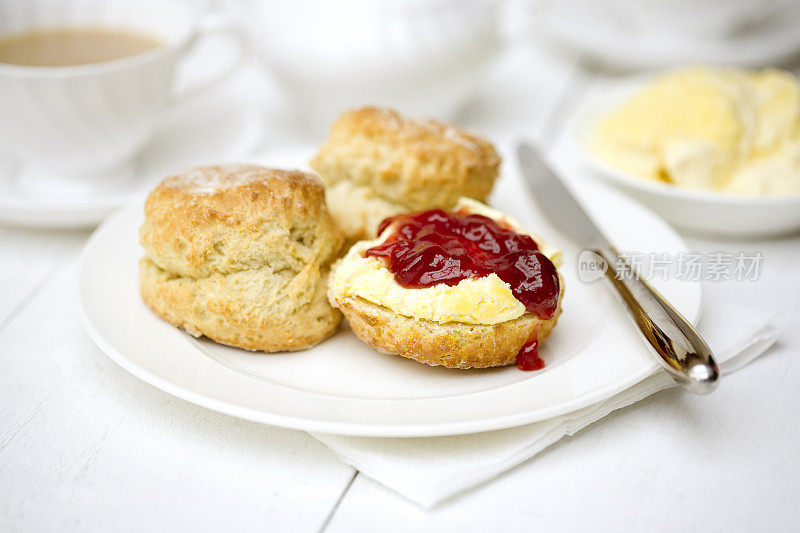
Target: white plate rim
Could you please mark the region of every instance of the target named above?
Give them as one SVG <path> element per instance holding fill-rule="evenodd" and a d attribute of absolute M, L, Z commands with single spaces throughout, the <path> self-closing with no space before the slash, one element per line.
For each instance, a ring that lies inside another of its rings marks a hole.
<path fill-rule="evenodd" d="M 202 407 L 238 418 L 268 425 L 310 432 L 344 436 L 400 438 L 449 436 L 478 433 L 511 428 L 541 421 L 573 412 L 613 396 L 642 381 L 653 373 L 653 369 L 648 369 L 634 375 L 627 381 L 616 383 L 589 396 L 578 398 L 569 404 L 552 408 L 552 412 L 536 417 L 513 415 L 481 422 L 470 422 L 456 423 L 434 430 L 427 424 L 402 426 L 329 422 L 285 416 L 244 407 L 218 400 L 175 384 L 154 374 L 133 362 L 110 344 L 105 339 L 92 325 L 83 307 L 79 302 L 79 319 L 91 339 L 108 357 L 126 371 L 148 384 L 171 395 Z"/>

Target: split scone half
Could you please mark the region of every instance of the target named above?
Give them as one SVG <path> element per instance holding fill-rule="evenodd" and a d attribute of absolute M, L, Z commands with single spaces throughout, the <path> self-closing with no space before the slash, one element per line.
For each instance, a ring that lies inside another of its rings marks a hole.
<path fill-rule="evenodd" d="M 451 213 L 434 210 L 387 219 L 381 226 L 379 238 L 357 242 L 332 268 L 328 286 L 328 297 L 332 305 L 342 311 L 355 334 L 364 342 L 381 352 L 400 355 L 426 364 L 456 368 L 483 368 L 519 364 L 520 368 L 531 370 L 541 368 L 537 357 L 537 347 L 552 331 L 560 314 L 564 283 L 557 269 L 561 262 L 561 253 L 550 248 L 541 238 L 530 235 L 513 219 L 476 201 L 462 198 Z M 500 227 L 500 235 L 481 226 Z M 535 251 L 519 249 L 529 242 Z"/>

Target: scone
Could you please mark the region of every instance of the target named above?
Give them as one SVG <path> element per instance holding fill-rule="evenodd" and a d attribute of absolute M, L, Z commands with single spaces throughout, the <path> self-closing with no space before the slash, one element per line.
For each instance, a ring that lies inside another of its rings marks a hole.
<path fill-rule="evenodd" d="M 387 217 L 406 212 L 435 208 L 451 208 L 461 196 L 485 201 L 491 190 L 498 173 L 500 158 L 492 145 L 484 139 L 454 127 L 430 120 L 416 120 L 402 117 L 396 111 L 373 108 L 363 108 L 345 113 L 332 125 L 329 136 L 310 165 L 320 175 L 328 187 L 328 202 L 334 218 L 350 242 L 375 236 L 378 223 Z"/>
<path fill-rule="evenodd" d="M 342 310 L 352 329 L 361 340 L 382 352 L 400 355 L 424 363 L 456 368 L 480 368 L 509 365 L 516 362 L 525 370 L 539 369 L 543 363 L 538 357 L 538 345 L 550 334 L 560 314 L 564 283 L 557 270 L 562 256 L 541 239 L 530 235 L 514 220 L 474 200 L 461 199 L 452 212 L 433 210 L 398 216 L 383 223 L 378 239 L 357 242 L 333 267 L 330 276 L 328 297 L 332 304 Z"/>
<path fill-rule="evenodd" d="M 341 319 L 341 314 L 330 306 L 326 298 L 326 280 L 330 265 L 343 240 L 326 207 L 324 186 L 314 175 L 297 171 L 286 171 L 246 165 L 228 165 L 196 168 L 167 178 L 150 193 L 144 208 L 145 219 L 140 231 L 140 240 L 146 254 L 140 263 L 140 288 L 143 299 L 158 316 L 196 336 L 204 335 L 215 341 L 251 350 L 270 352 L 308 348 L 333 334 Z"/>

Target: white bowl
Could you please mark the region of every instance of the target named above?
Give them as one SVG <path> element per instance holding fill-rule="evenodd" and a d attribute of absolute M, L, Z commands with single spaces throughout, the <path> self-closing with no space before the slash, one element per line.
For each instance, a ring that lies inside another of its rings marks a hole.
<path fill-rule="evenodd" d="M 394 107 L 407 114 L 447 120 L 452 119 L 483 81 L 481 73 L 500 49 L 501 43 L 497 20 L 500 3 L 489 0 L 350 0 L 346 2 L 330 2 L 323 0 L 294 0 L 290 2 L 239 0 L 243 24 L 252 37 L 258 55 L 309 126 L 324 132 L 337 115 L 349 108 L 370 105 Z"/>
<path fill-rule="evenodd" d="M 655 182 L 614 168 L 594 155 L 587 147 L 587 141 L 599 119 L 642 87 L 649 80 L 639 78 L 611 85 L 605 84 L 592 90 L 578 107 L 573 117 L 570 129 L 576 150 L 583 161 L 592 170 L 591 174 L 603 178 L 662 216 L 666 220 L 680 229 L 717 236 L 734 237 L 770 236 L 792 233 L 800 230 L 800 194 L 775 196 L 753 196 L 684 188 L 664 183 Z"/>

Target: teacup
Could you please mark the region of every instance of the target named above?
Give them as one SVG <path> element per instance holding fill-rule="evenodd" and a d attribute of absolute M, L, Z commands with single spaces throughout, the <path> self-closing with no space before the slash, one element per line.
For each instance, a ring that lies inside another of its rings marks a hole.
<path fill-rule="evenodd" d="M 0 157 L 14 159 L 22 164 L 22 174 L 36 182 L 37 177 L 47 177 L 43 181 L 52 185 L 52 179 L 101 185 L 120 177 L 119 169 L 139 150 L 153 133 L 160 117 L 166 108 L 221 81 L 242 62 L 246 50 L 245 41 L 233 25 L 223 18 L 205 15 L 190 3 L 159 0 L 27 0 L 23 3 L 0 0 L 0 38 L 39 29 L 92 27 L 124 30 L 154 37 L 164 44 L 144 53 L 104 62 L 60 67 L 23 66 L 0 63 Z M 226 65 L 221 65 L 217 73 L 191 86 L 175 91 L 174 84 L 176 69 L 201 39 L 212 34 L 223 34 L 235 40 L 238 47 L 237 56 Z"/>

